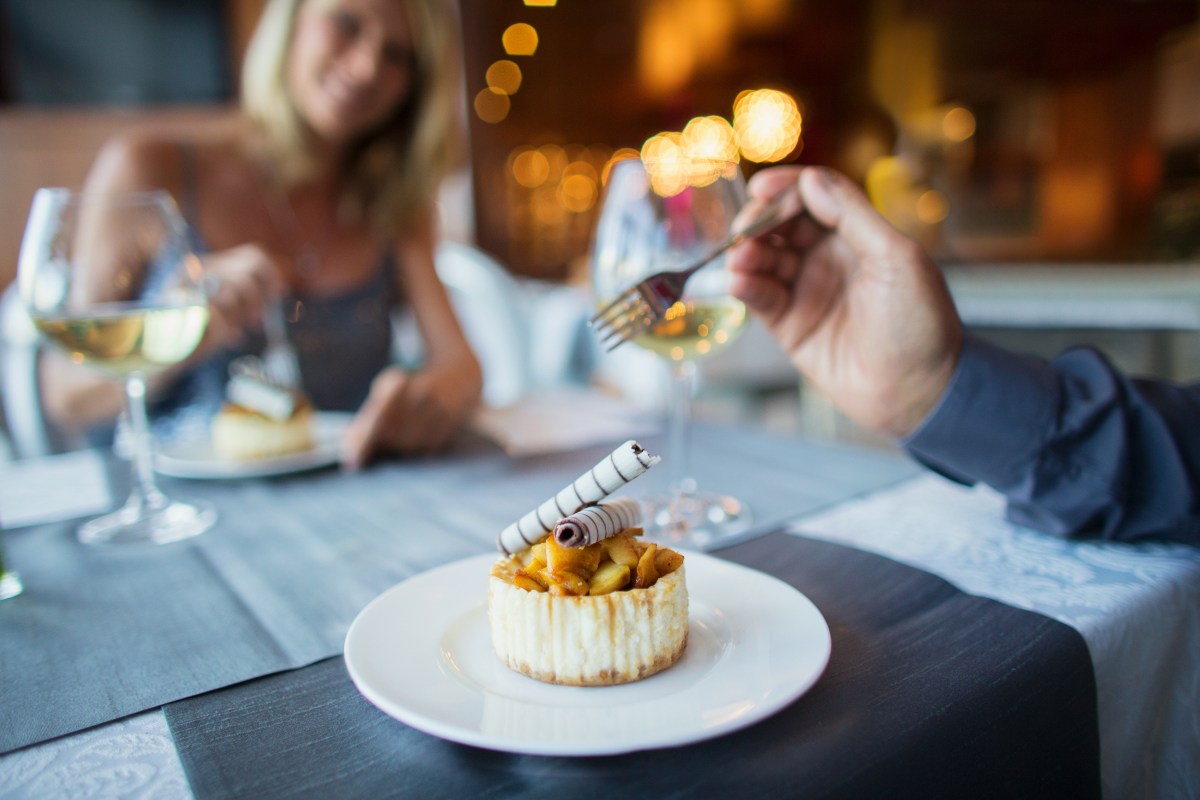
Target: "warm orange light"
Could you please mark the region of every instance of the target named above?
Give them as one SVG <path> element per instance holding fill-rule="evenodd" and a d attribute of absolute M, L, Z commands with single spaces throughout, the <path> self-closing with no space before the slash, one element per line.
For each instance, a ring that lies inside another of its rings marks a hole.
<path fill-rule="evenodd" d="M 942 119 L 942 132 L 946 139 L 953 142 L 963 142 L 974 134 L 976 127 L 976 121 L 974 115 L 966 108 L 956 106 L 948 110 Z"/>
<path fill-rule="evenodd" d="M 897 156 L 886 156 L 875 161 L 866 174 L 865 186 L 869 198 L 877 210 L 896 227 L 903 232 L 913 237 L 922 235 L 924 224 L 919 217 L 918 202 L 926 187 L 920 185 L 906 160 Z"/>
<path fill-rule="evenodd" d="M 632 148 L 620 148 L 614 152 L 604 165 L 602 169 L 600 179 L 602 184 L 606 184 L 613 165 L 620 161 L 640 157 L 639 151 Z"/>
<path fill-rule="evenodd" d="M 538 225 L 545 229 L 556 229 L 564 223 L 566 216 L 566 211 L 557 197 L 557 193 L 547 187 L 534 193 L 531 199 L 531 207 L 533 218 Z"/>
<path fill-rule="evenodd" d="M 638 73 L 643 86 L 652 95 L 665 95 L 682 87 L 693 74 L 699 57 L 695 45 L 686 28 L 666 3 L 651 4 L 642 21 L 638 45 Z"/>
<path fill-rule="evenodd" d="M 733 126 L 741 153 L 745 158 L 760 163 L 770 163 L 783 160 L 795 150 L 800 140 L 802 120 L 798 105 L 790 95 L 782 91 L 770 89 L 744 90 L 735 100 Z"/>
<path fill-rule="evenodd" d="M 489 67 L 485 75 L 488 86 L 492 89 L 501 92 L 510 96 L 516 94 L 522 84 L 522 74 L 518 65 L 512 61 L 504 59 L 495 62 Z"/>
<path fill-rule="evenodd" d="M 740 25 L 744 31 L 772 31 L 785 21 L 789 8 L 793 4 L 788 0 L 738 0 L 737 7 Z"/>
<path fill-rule="evenodd" d="M 569 160 L 566 151 L 562 146 L 552 143 L 548 143 L 539 147 L 538 150 L 547 161 L 548 167 L 548 173 L 547 180 L 557 182 L 563 174 Z"/>
<path fill-rule="evenodd" d="M 673 132 L 664 132 L 647 139 L 642 148 L 641 157 L 649 177 L 653 191 L 661 196 L 668 197 L 678 194 L 687 187 L 690 165 L 684 149 L 681 145 L 681 134 Z"/>
<path fill-rule="evenodd" d="M 524 0 L 524 5 L 532 7 L 555 7 L 557 0 Z"/>
<path fill-rule="evenodd" d="M 915 212 L 918 220 L 927 225 L 935 225 L 945 220 L 949 213 L 949 204 L 945 195 L 939 191 L 931 189 L 923 192 L 917 197 Z"/>
<path fill-rule="evenodd" d="M 511 159 L 511 170 L 515 180 L 523 187 L 532 189 L 542 185 L 547 181 L 550 169 L 549 163 L 544 154 L 537 150 L 525 148 L 517 152 Z"/>
<path fill-rule="evenodd" d="M 697 117 L 688 123 L 683 132 L 664 132 L 650 138 L 644 143 L 640 155 L 650 179 L 653 190 L 661 196 L 673 196 L 689 186 L 705 186 L 721 178 L 731 179 L 737 170 L 738 156 L 732 127 L 723 117 Z"/>
<path fill-rule="evenodd" d="M 489 88 L 481 90 L 475 97 L 473 105 L 477 115 L 482 121 L 494 124 L 503 121 L 507 116 L 511 107 L 510 98 L 505 94 Z"/>
<path fill-rule="evenodd" d="M 736 3 L 729 0 L 687 0 L 687 2 L 677 2 L 672 4 L 677 18 L 677 24 L 687 29 L 692 42 L 693 49 L 707 63 L 718 62 L 725 57 L 736 37 L 736 28 L 740 15 Z"/>
<path fill-rule="evenodd" d="M 536 29 L 531 25 L 524 23 L 515 23 L 507 28 L 502 36 L 502 41 L 506 54 L 513 56 L 532 56 L 536 52 L 539 40 Z"/>
<path fill-rule="evenodd" d="M 598 191 L 595 179 L 587 174 L 576 173 L 565 175 L 558 188 L 558 198 L 563 207 L 572 213 L 583 213 L 591 209 L 596 202 Z"/>
<path fill-rule="evenodd" d="M 686 156 L 692 163 L 692 185 L 705 185 L 723 176 L 728 177 L 739 159 L 734 129 L 728 121 L 718 116 L 697 117 L 687 123 L 681 137 Z"/>

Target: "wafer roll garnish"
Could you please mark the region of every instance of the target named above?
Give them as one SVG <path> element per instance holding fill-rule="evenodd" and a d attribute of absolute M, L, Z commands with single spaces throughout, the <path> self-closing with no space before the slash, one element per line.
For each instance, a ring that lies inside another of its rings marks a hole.
<path fill-rule="evenodd" d="M 634 441 L 629 439 L 606 457 L 551 498 L 504 529 L 497 538 L 497 547 L 506 554 L 510 555 L 545 539 L 561 519 L 586 506 L 595 504 L 634 479 L 659 462 L 661 457 L 652 455 Z"/>
<path fill-rule="evenodd" d="M 612 536 L 637 524 L 642 516 L 640 506 L 636 501 L 629 498 L 616 498 L 594 505 L 587 506 L 562 519 L 556 524 L 553 534 L 555 541 L 561 546 L 571 548 L 585 547 Z"/>

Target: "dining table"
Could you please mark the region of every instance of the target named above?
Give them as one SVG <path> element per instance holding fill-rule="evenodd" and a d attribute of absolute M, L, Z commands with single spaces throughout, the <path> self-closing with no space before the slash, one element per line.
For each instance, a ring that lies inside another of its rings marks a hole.
<path fill-rule="evenodd" d="M 486 437 L 466 431 L 439 455 L 381 460 L 355 473 L 328 464 L 272 474 L 161 478 L 169 494 L 204 498 L 218 508 L 218 524 L 193 539 L 158 547 L 95 547 L 75 540 L 76 519 L 3 527 L 1 543 L 26 588 L 0 606 L 0 798 L 632 797 L 1197 797 L 1200 788 L 1200 551 L 1168 542 L 1130 544 L 1056 538 L 1006 522 L 1003 499 L 986 488 L 951 484 L 890 448 L 808 439 L 749 423 L 698 421 L 692 436 L 692 461 L 697 485 L 735 495 L 753 514 L 748 528 L 699 550 L 680 546 L 689 570 L 690 643 L 676 666 L 627 686 L 577 687 L 542 684 L 506 669 L 490 652 L 483 615 L 497 534 L 609 454 L 622 438 L 516 454 Z M 635 499 L 668 490 L 669 470 L 657 466 L 619 491 Z M 123 497 L 126 465 L 98 454 L 114 497 Z M 652 429 L 635 437 L 652 454 L 666 444 Z"/>

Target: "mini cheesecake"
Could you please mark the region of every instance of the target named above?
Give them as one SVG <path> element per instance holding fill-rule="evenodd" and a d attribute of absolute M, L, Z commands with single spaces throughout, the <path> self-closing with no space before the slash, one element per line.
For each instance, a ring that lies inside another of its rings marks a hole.
<path fill-rule="evenodd" d="M 513 670 L 547 683 L 581 686 L 601 686 L 621 684 L 645 678 L 676 664 L 686 647 L 688 635 L 688 596 L 683 565 L 658 579 L 648 588 L 629 588 L 597 595 L 564 595 L 522 588 L 511 581 L 522 565 L 519 556 L 498 561 L 489 577 L 488 614 L 492 645 L 500 660 Z"/>
<path fill-rule="evenodd" d="M 312 434 L 313 408 L 301 392 L 271 385 L 247 375 L 237 375 L 232 378 L 227 388 L 227 399 L 211 422 L 211 438 L 214 451 L 219 458 L 231 460 L 248 460 L 279 456 L 311 449 L 314 443 Z"/>
<path fill-rule="evenodd" d="M 308 450 L 313 447 L 312 426 L 313 412 L 311 406 L 306 404 L 298 406 L 291 416 L 282 420 L 274 419 L 242 406 L 226 402 L 212 420 L 211 429 L 211 438 L 214 451 L 219 458 L 234 460 L 250 460 L 284 455 Z"/>

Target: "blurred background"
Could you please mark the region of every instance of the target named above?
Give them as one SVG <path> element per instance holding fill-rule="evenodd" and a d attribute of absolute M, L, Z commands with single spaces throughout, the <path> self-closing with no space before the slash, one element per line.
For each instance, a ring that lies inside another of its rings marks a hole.
<path fill-rule="evenodd" d="M 584 285 L 589 241 L 607 162 L 623 148 L 640 149 L 650 136 L 679 137 L 693 120 L 710 120 L 709 136 L 731 128 L 747 175 L 771 163 L 828 164 L 853 175 L 892 222 L 924 243 L 944 267 L 968 324 L 1007 343 L 1051 354 L 1067 342 L 1089 341 L 1107 349 L 1125 368 L 1183 378 L 1198 374 L 1195 343 L 1200 326 L 1200 212 L 1200 4 L 1192 0 L 727 0 L 460 0 L 464 47 L 463 112 L 471 143 L 471 166 L 445 204 L 451 235 L 477 244 L 515 277 L 544 289 Z M 99 142 L 122 126 L 150 115 L 198 126 L 234 101 L 242 52 L 263 0 L 3 0 L 0 4 L 0 287 L 11 281 L 28 202 L 36 185 L 78 183 Z M 713 398 L 727 383 L 730 413 L 766 414 L 778 395 L 789 409 L 797 400 L 796 382 L 752 329 L 743 347 L 706 366 Z"/>

